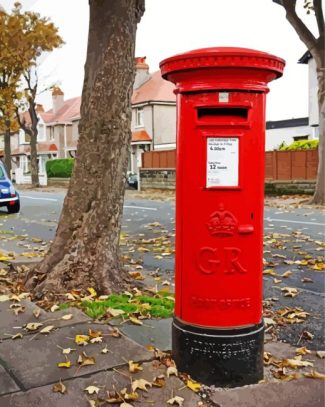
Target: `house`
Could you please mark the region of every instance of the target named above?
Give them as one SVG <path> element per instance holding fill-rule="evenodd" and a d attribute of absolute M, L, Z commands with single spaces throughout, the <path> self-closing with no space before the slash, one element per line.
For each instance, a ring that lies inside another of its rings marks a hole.
<path fill-rule="evenodd" d="M 171 149 L 176 147 L 176 97 L 174 93 L 174 85 L 161 78 L 160 71 L 150 74 L 149 67 L 146 63 L 145 57 L 135 58 L 136 74 L 132 99 L 132 122 L 131 127 L 132 135 L 129 171 L 136 173 L 141 165 L 141 152 L 159 149 Z M 46 112 L 41 105 L 37 105 L 37 113 L 39 118 L 37 144 L 40 177 L 46 174 L 45 164 L 48 159 L 75 157 L 79 135 L 78 126 L 80 119 L 80 113 L 81 97 L 64 100 L 64 92 L 56 86 L 52 91 L 52 109 Z M 25 175 L 23 182 L 28 182 L 28 175 L 30 171 L 30 149 L 28 135 L 21 129 L 20 132 L 11 137 L 11 149 L 14 162 L 13 169 L 21 178 Z M 23 114 L 26 122 L 31 122 L 27 112 Z M 3 143 L 4 136 L 0 134 L 0 148 Z"/>
<path fill-rule="evenodd" d="M 308 87 L 309 91 L 308 102 L 308 117 L 288 119 L 287 120 L 269 121 L 266 122 L 266 151 L 277 149 L 280 145 L 284 143 L 288 145 L 295 141 L 302 140 L 311 140 L 319 138 L 319 122 L 318 99 L 317 97 L 318 87 L 316 71 L 316 64 L 309 51 L 308 51 L 299 59 L 298 63 L 308 64 Z"/>

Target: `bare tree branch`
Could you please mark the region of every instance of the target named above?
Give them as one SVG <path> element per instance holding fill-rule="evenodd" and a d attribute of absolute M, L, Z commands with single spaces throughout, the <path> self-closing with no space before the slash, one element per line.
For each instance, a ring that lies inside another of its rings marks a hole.
<path fill-rule="evenodd" d="M 285 8 L 286 12 L 286 17 L 289 22 L 297 33 L 302 42 L 304 42 L 309 51 L 313 54 L 313 52 L 317 45 L 317 40 L 308 28 L 298 16 L 296 12 L 296 0 L 282 0 L 281 3 L 284 8 Z"/>
<path fill-rule="evenodd" d="M 325 26 L 323 13 L 322 6 L 322 0 L 314 0 L 314 8 L 317 24 L 320 37 L 324 37 L 324 24 Z"/>

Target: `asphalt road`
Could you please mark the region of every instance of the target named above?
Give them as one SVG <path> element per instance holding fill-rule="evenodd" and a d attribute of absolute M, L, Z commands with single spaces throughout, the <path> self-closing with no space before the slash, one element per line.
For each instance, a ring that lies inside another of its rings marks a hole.
<path fill-rule="evenodd" d="M 325 230 L 324 212 L 318 209 L 282 209 L 265 207 L 265 237 L 264 256 L 267 263 L 265 268 L 275 267 L 276 275 L 264 275 L 264 298 L 270 299 L 274 310 L 285 307 L 300 307 L 311 315 L 304 324 L 294 324 L 280 332 L 280 337 L 290 343 L 304 345 L 318 349 L 324 346 L 324 271 L 314 270 L 308 265 L 295 263 L 307 259 L 315 259 L 320 256 L 324 256 L 324 248 L 320 243 L 324 242 Z M 6 252 L 23 253 L 44 250 L 54 236 L 64 198 L 66 192 L 37 192 L 24 190 L 20 192 L 21 200 L 21 213 L 14 215 L 8 215 L 5 208 L 0 208 L 0 251 Z M 128 242 L 127 246 L 121 248 L 124 254 L 143 261 L 144 269 L 160 273 L 162 279 L 168 279 L 173 288 L 173 278 L 174 260 L 173 255 L 159 256 L 151 251 L 139 253 L 136 249 L 132 251 L 132 245 L 137 246 L 137 239 L 154 239 L 162 235 L 173 243 L 175 230 L 174 216 L 175 212 L 174 202 L 148 200 L 136 198 L 129 192 L 125 201 L 122 230 Z M 288 286 L 297 288 L 299 293 L 295 298 L 285 297 L 280 289 Z M 303 330 L 307 330 L 315 335 L 314 341 L 305 343 L 301 336 Z M 291 271 L 291 275 L 287 278 L 279 277 L 287 271 Z M 159 224 L 159 227 L 147 227 L 151 223 Z M 281 282 L 274 283 L 274 278 L 279 278 Z M 303 282 L 307 279 L 312 281 Z"/>

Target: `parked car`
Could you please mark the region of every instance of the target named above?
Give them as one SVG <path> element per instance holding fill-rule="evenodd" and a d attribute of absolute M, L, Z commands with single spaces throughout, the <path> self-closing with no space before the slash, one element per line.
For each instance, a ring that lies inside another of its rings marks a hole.
<path fill-rule="evenodd" d="M 138 178 L 137 174 L 131 172 L 127 174 L 127 181 L 129 185 L 130 186 L 136 189 L 138 188 Z"/>
<path fill-rule="evenodd" d="M 20 210 L 20 200 L 18 192 L 15 189 L 5 170 L 4 164 L 0 160 L 0 206 L 6 206 L 9 213 L 18 213 Z"/>

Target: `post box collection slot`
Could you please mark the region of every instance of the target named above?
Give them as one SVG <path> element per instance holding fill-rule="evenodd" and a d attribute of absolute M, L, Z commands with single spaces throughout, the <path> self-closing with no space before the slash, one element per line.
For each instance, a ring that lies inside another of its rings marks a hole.
<path fill-rule="evenodd" d="M 224 122 L 246 122 L 248 119 L 248 108 L 240 107 L 198 107 L 197 110 L 197 114 L 198 120 L 202 121 L 206 121 L 211 122 L 209 121 Z"/>

